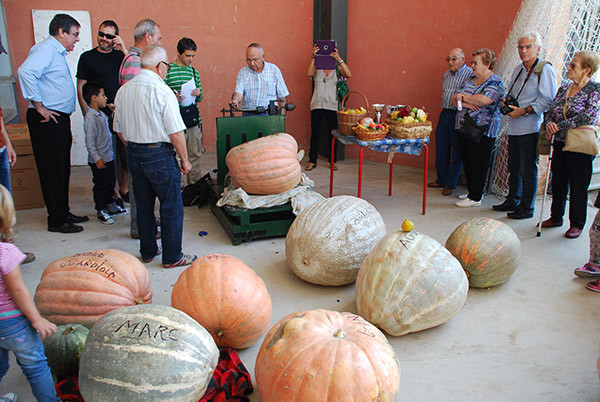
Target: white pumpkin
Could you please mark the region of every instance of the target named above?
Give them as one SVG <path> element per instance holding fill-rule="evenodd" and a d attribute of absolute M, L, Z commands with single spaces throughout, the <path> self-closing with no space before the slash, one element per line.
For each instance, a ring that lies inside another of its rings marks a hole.
<path fill-rule="evenodd" d="M 443 324 L 455 315 L 465 303 L 469 286 L 468 280 L 458 260 L 437 241 L 426 235 L 415 232 L 395 231 L 384 237 L 373 249 L 362 264 L 356 282 L 355 292 L 358 311 L 359 315 L 391 335 L 398 336 L 434 327 Z"/>
<path fill-rule="evenodd" d="M 349 284 L 355 281 L 357 273 L 362 262 L 369 252 L 386 233 L 386 227 L 383 219 L 376 209 L 366 201 L 352 196 L 336 196 L 319 202 L 308 207 L 295 219 L 290 228 L 286 237 L 286 256 L 288 264 L 294 273 L 302 279 L 311 283 L 328 286 L 337 286 Z"/>

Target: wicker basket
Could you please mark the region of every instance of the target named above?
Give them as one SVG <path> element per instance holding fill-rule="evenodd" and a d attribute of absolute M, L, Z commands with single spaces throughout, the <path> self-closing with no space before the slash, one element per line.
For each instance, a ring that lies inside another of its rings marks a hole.
<path fill-rule="evenodd" d="M 360 140 L 365 141 L 371 141 L 380 140 L 384 138 L 388 133 L 390 129 L 389 125 L 385 123 L 381 123 L 384 127 L 383 129 L 375 130 L 370 130 L 361 125 L 355 125 L 352 129 L 355 134 Z"/>
<path fill-rule="evenodd" d="M 341 111 L 337 111 L 338 127 L 338 133 L 345 135 L 353 135 L 352 127 L 359 121 L 366 116 L 366 113 L 358 114 L 352 114 L 342 113 Z M 369 110 L 369 104 L 368 100 L 365 95 L 361 92 L 357 91 L 349 91 L 344 97 L 341 102 L 342 110 L 346 110 L 345 103 L 347 99 L 350 94 L 354 93 L 358 94 L 362 96 L 366 104 L 366 109 Z"/>
<path fill-rule="evenodd" d="M 386 119 L 386 123 L 390 125 L 390 135 L 393 137 L 403 139 L 408 139 L 425 138 L 429 137 L 432 130 L 432 124 L 430 121 L 422 122 L 407 123 L 403 123 L 399 121 L 395 121 L 390 119 Z"/>

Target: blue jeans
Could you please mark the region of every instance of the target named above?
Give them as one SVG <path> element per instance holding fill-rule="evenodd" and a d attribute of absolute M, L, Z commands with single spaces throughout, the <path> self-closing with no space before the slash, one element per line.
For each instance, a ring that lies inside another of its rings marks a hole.
<path fill-rule="evenodd" d="M 24 374 L 27 378 L 33 393 L 37 401 L 48 402 L 56 401 L 61 402 L 57 396 L 51 372 L 48 366 L 42 342 L 38 333 L 31 325 L 30 321 L 24 316 L 18 316 L 16 317 L 0 320 L 0 380 L 5 375 L 9 368 L 8 355 L 8 351 L 12 351 L 15 355 L 18 363 L 21 367 Z"/>
<path fill-rule="evenodd" d="M 452 189 L 456 188 L 458 179 L 462 166 L 461 155 L 458 142 L 458 133 L 454 127 L 455 125 L 456 111 L 443 110 L 440 115 L 437 127 L 435 132 L 436 138 L 436 164 L 437 178 L 436 182 Z"/>
<path fill-rule="evenodd" d="M 181 196 L 181 175 L 175 157 L 175 153 L 171 144 L 166 143 L 144 144 L 129 143 L 127 147 L 127 160 L 133 186 L 137 211 L 137 224 L 140 240 L 140 252 L 142 259 L 149 259 L 155 256 L 158 250 L 156 240 L 157 227 L 154 212 L 154 207 L 156 196 L 160 202 L 160 214 L 162 234 L 161 238 L 163 251 L 162 256 L 162 264 L 172 264 L 182 259 L 182 250 L 183 204 Z"/>
<path fill-rule="evenodd" d="M 508 160 L 509 182 L 509 193 L 507 197 L 507 201 L 517 206 L 520 210 L 533 213 L 537 189 L 537 178 L 538 174 L 537 159 L 537 152 L 538 132 L 524 135 L 508 135 Z"/>
<path fill-rule="evenodd" d="M 11 189 L 10 166 L 6 149 L 4 149 L 0 154 L 0 183 L 10 191 Z"/>

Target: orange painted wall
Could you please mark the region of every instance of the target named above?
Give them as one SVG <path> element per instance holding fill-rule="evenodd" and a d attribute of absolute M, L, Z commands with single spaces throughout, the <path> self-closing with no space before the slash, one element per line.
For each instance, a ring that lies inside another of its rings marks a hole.
<path fill-rule="evenodd" d="M 154 1 L 150 7 L 148 1 L 132 0 L 125 1 L 105 0 L 101 2 L 56 0 L 3 0 L 7 22 L 8 38 L 14 70 L 22 63 L 33 43 L 31 9 L 87 9 L 90 13 L 94 32 L 103 19 L 113 19 L 118 22 L 127 45 L 132 44 L 134 23 L 143 18 L 152 18 L 162 26 L 163 43 L 170 55 L 174 59 L 176 42 L 184 35 L 195 39 L 199 49 L 194 64 L 201 74 L 205 98 L 201 105 L 205 135 L 205 143 L 209 151 L 215 151 L 216 130 L 214 118 L 227 103 L 233 90 L 237 73 L 244 64 L 244 50 L 248 43 L 256 41 L 264 46 L 267 60 L 279 65 L 291 94 L 289 100 L 297 105 L 297 109 L 288 115 L 287 131 L 294 135 L 301 146 L 308 150 L 310 131 L 310 110 L 311 83 L 306 77 L 312 39 L 313 1 L 269 0 L 258 1 L 208 0 L 194 2 L 188 0 Z M 461 46 L 468 54 L 478 47 L 489 47 L 499 53 L 522 0 L 505 0 L 501 2 L 485 2 L 466 0 L 459 4 L 440 0 L 423 0 L 416 2 L 385 0 L 371 1 L 349 0 L 347 61 L 352 71 L 349 88 L 365 93 L 371 103 L 406 104 L 426 107 L 435 126 L 439 114 L 442 76 L 445 69 L 445 58 L 450 47 Z M 422 166 L 421 158 L 397 155 L 394 163 Z M 385 161 L 385 155 L 369 151 L 364 154 L 370 159 Z M 356 148 L 346 147 L 347 157 L 357 157 Z M 360 97 L 351 97 L 348 103 L 359 105 L 362 101 Z M 27 104 L 21 100 L 20 110 L 22 117 Z M 429 166 L 435 166 L 432 152 Z"/>

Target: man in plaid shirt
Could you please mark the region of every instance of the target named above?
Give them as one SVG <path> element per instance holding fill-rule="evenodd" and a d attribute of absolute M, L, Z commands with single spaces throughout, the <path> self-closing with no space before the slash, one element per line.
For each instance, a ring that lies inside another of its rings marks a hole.
<path fill-rule="evenodd" d="M 236 86 L 230 102 L 233 108 L 237 108 L 243 98 L 242 109 L 255 109 L 260 106 L 267 108 L 271 100 L 279 100 L 279 106 L 285 105 L 286 99 L 289 94 L 280 70 L 275 64 L 269 63 L 264 61 L 264 49 L 257 43 L 252 43 L 247 47 L 246 54 L 246 60 L 247 66 L 243 67 L 238 74 L 236 82 Z"/>

